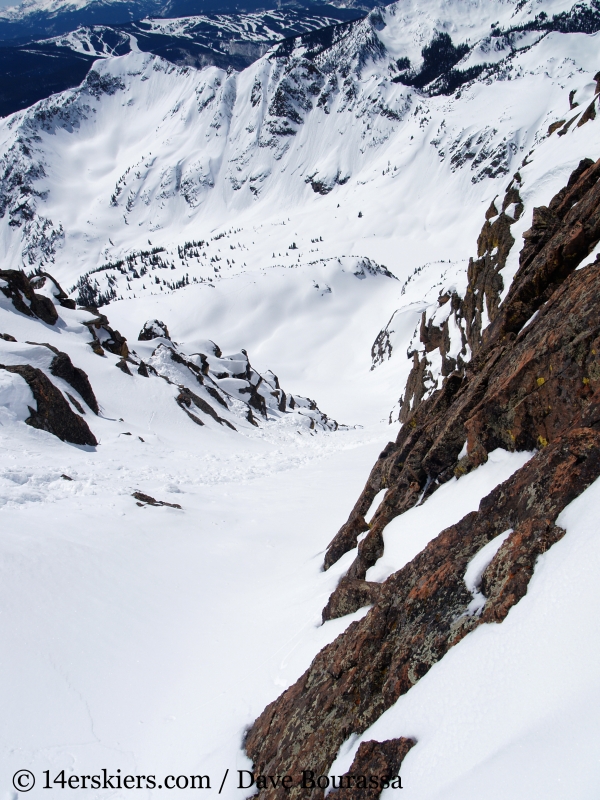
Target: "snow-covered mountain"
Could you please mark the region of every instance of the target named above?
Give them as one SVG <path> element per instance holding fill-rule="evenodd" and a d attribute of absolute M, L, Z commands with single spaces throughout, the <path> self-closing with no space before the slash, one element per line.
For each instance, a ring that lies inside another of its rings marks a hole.
<path fill-rule="evenodd" d="M 361 16 L 362 12 L 323 6 L 308 10 L 287 9 L 236 15 L 217 14 L 165 19 L 144 19 L 118 24 L 99 24 L 77 27 L 58 36 L 31 41 L 31 34 L 25 43 L 18 37 L 16 42 L 7 41 L 0 50 L 0 72 L 4 77 L 0 82 L 0 115 L 4 116 L 27 107 L 52 94 L 79 85 L 95 59 L 141 51 L 156 54 L 175 64 L 199 68 L 210 65 L 241 70 L 266 52 L 271 44 L 294 35 L 332 25 L 342 19 Z M 48 31 L 35 31 L 37 36 Z"/>
<path fill-rule="evenodd" d="M 3 664 L 5 684 L 19 687 L 3 728 L 2 774 L 29 768 L 39 780 L 30 797 L 43 796 L 43 772 L 178 775 L 208 774 L 225 797 L 239 797 L 238 770 L 286 769 L 295 751 L 343 775 L 363 758 L 368 739 L 395 741 L 402 766 L 405 794 L 416 799 L 504 797 L 509 774 L 511 796 L 564 798 L 564 785 L 548 775 L 578 775 L 571 797 L 592 797 L 598 774 L 589 755 L 599 743 L 592 702 L 597 692 L 597 567 L 595 387 L 598 379 L 593 320 L 596 276 L 600 9 L 596 5 L 558 0 L 401 0 L 364 17 L 280 41 L 244 70 L 182 67 L 135 48 L 117 57 L 85 31 L 68 37 L 67 47 L 102 55 L 82 84 L 0 121 L 0 363 L 2 541 L 1 624 L 12 658 Z M 401 695 L 386 667 L 368 677 L 378 657 L 373 620 L 414 588 L 406 603 L 425 602 L 450 574 L 455 594 L 415 635 Z M 501 578 L 528 573 L 495 625 L 482 625 L 485 605 Z M 447 617 L 463 638 L 448 652 L 426 634 Z M 188 35 L 186 21 L 161 21 L 156 34 Z M 537 501 L 534 526 L 520 500 L 529 485 Z M 574 403 L 573 419 L 551 407 Z M 319 727 L 329 698 L 336 711 Z M 560 379 L 566 388 L 541 403 Z M 280 786 L 262 796 L 286 797 Z"/>
<path fill-rule="evenodd" d="M 242 73 L 177 68 L 151 56 L 136 53 L 99 62 L 81 87 L 40 103 L 2 123 L 3 170 L 0 232 L 6 267 L 49 270 L 84 303 L 124 299 L 143 305 L 145 318 L 153 315 L 151 298 L 168 293 L 173 309 L 191 295 L 176 288 L 189 284 L 198 297 L 211 293 L 207 314 L 221 296 L 224 304 L 239 280 L 267 286 L 279 273 L 299 292 L 348 273 L 340 258 L 368 259 L 389 269 L 405 287 L 406 305 L 423 303 L 422 286 L 441 282 L 460 286 L 481 224 L 481 209 L 503 192 L 509 176 L 521 168 L 521 197 L 528 212 L 547 188 L 549 163 L 554 187 L 594 147 L 594 124 L 570 126 L 565 136 L 547 133 L 555 122 L 582 114 L 592 101 L 596 84 L 595 35 L 545 30 L 552 11 L 559 15 L 554 27 L 564 27 L 565 3 L 556 3 L 540 21 L 537 5 L 462 3 L 429 6 L 391 6 L 360 21 L 300 37 L 274 49 Z M 453 47 L 468 46 L 467 52 L 423 89 L 407 84 L 406 59 L 412 74 L 419 74 L 429 42 L 438 41 L 445 26 L 452 34 Z M 235 341 L 224 315 L 217 330 L 206 333 L 230 349 L 276 347 L 276 343 Z M 369 328 L 370 345 L 401 303 L 388 293 Z M 468 81 L 452 94 L 438 94 L 440 80 L 452 73 Z M 254 301 L 238 300 L 236 320 L 254 312 Z M 319 303 L 337 304 L 336 287 L 330 294 L 311 289 Z M 485 52 L 487 61 L 475 79 L 470 71 Z M 528 224 L 524 213 L 515 230 Z M 405 316 L 412 333 L 415 317 Z"/>
<path fill-rule="evenodd" d="M 361 16 L 376 4 L 365 0 L 358 2 L 342 2 L 331 4 L 319 2 L 276 2 L 258 3 L 254 0 L 243 2 L 224 2 L 213 0 L 132 0 L 112 0 L 105 2 L 97 0 L 26 0 L 21 3 L 3 8 L 0 12 L 0 40 L 31 39 L 67 34 L 80 27 L 100 25 L 117 26 L 141 19 L 156 17 L 167 19 L 207 15 L 232 15 L 272 11 L 277 15 L 284 11 L 298 11 L 314 15 L 328 15 L 337 20 L 353 19 Z"/>
<path fill-rule="evenodd" d="M 152 52 L 176 64 L 200 67 L 211 65 L 243 68 L 264 54 L 273 43 L 297 35 L 333 25 L 339 22 L 336 16 L 319 15 L 288 9 L 251 14 L 200 16 L 163 19 L 145 19 L 118 26 L 104 26 L 81 27 L 67 34 L 38 42 L 38 46 L 62 48 L 84 55 L 93 55 L 100 58 L 122 55 L 134 51 Z"/>

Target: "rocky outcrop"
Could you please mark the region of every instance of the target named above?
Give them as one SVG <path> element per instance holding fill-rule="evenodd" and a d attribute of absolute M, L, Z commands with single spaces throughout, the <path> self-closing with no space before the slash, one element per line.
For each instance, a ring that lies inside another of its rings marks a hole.
<path fill-rule="evenodd" d="M 501 205 L 501 211 L 497 212 L 494 200 L 486 214 L 486 219 L 477 242 L 477 259 L 470 259 L 468 269 L 468 289 L 464 298 L 460 303 L 460 315 L 464 320 L 466 340 L 473 353 L 478 352 L 481 341 L 481 332 L 486 319 L 490 321 L 496 318 L 504 285 L 501 273 L 514 243 L 510 228 L 522 215 L 523 206 L 518 189 L 520 185 L 520 176 L 517 172 L 508 187 Z M 449 374 L 453 369 L 447 369 L 444 374 Z"/>
<path fill-rule="evenodd" d="M 390 785 L 394 788 L 403 788 L 401 780 L 397 775 L 404 757 L 416 743 L 413 739 L 402 737 L 382 742 L 370 741 L 361 743 L 349 772 L 339 778 L 337 782 L 340 788 L 330 793 L 331 800 L 377 800 L 382 789 Z"/>
<path fill-rule="evenodd" d="M 35 292 L 31 282 L 24 272 L 17 270 L 0 270 L 0 291 L 11 300 L 16 310 L 28 316 L 37 318 L 50 325 L 54 325 L 58 318 L 58 314 L 51 299 Z"/>
<path fill-rule="evenodd" d="M 484 347 L 503 339 L 507 334 L 516 334 L 600 240 L 600 161 L 594 164 L 590 159 L 582 161 L 571 177 L 567 186 L 553 198 L 549 206 L 535 209 L 531 228 L 524 234 L 525 244 L 520 254 L 519 268 L 501 308 L 482 337 L 482 343 Z"/>
<path fill-rule="evenodd" d="M 84 370 L 73 365 L 69 356 L 65 353 L 51 348 L 56 352 L 56 356 L 52 361 L 50 365 L 50 372 L 57 377 L 61 378 L 67 382 L 71 387 L 77 391 L 92 411 L 98 416 L 99 410 L 98 403 L 90 383 L 87 375 Z"/>
<path fill-rule="evenodd" d="M 50 371 L 53 375 L 62 379 L 78 392 L 83 399 L 97 416 L 99 413 L 99 407 L 88 377 L 84 370 L 74 366 L 69 356 L 55 347 L 47 343 L 27 342 L 29 344 L 41 346 L 45 347 L 52 351 L 55 355 L 49 367 Z"/>
<path fill-rule="evenodd" d="M 189 389 L 185 387 L 181 387 L 181 391 L 176 398 L 177 403 L 196 424 L 205 425 L 190 409 L 194 406 L 209 416 L 215 421 L 221 425 L 225 425 L 231 429 L 236 430 L 234 426 L 228 421 L 219 416 L 212 407 L 212 406 Z"/>
<path fill-rule="evenodd" d="M 467 272 L 468 288 L 463 298 L 455 290 L 439 292 L 438 307 L 423 312 L 419 332 L 419 345 L 407 354 L 414 361 L 403 395 L 400 399 L 399 421 L 404 423 L 425 399 L 431 396 L 445 378 L 454 373 L 464 374 L 465 364 L 480 350 L 482 329 L 497 316 L 504 285 L 502 273 L 515 240 L 510 228 L 523 214 L 523 205 L 519 192 L 521 177 L 517 172 L 508 186 L 501 204 L 494 199 L 487 210 L 484 223 L 477 242 L 477 259 L 470 258 Z M 387 355 L 382 351 L 386 330 L 380 332 L 372 348 L 374 366 Z M 433 374 L 431 353 L 439 351 L 441 367 L 438 374 Z"/>
<path fill-rule="evenodd" d="M 165 501 L 156 500 L 155 498 L 142 492 L 137 491 L 132 493 L 132 496 L 136 499 L 137 503 L 136 504 L 141 507 L 149 505 L 150 506 L 159 507 L 163 506 L 182 510 L 181 509 L 181 504 L 169 503 Z"/>
<path fill-rule="evenodd" d="M 328 418 L 310 398 L 286 393 L 280 386 L 277 376 L 269 371 L 261 375 L 251 365 L 246 350 L 226 357 L 210 339 L 203 346 L 206 352 L 188 354 L 170 340 L 167 326 L 159 320 L 148 320 L 138 337 L 143 341 L 159 339 L 150 358 L 144 361 L 128 347 L 127 339 L 109 325 L 109 319 L 94 306 L 79 309 L 85 313 L 77 315 L 78 321 L 89 332 L 91 339 L 88 343 L 95 354 L 105 357 L 108 352 L 118 357 L 111 362 L 131 381 L 138 375 L 145 378 L 159 377 L 175 388 L 173 395 L 178 407 L 198 426 L 204 426 L 208 418 L 223 427 L 235 430 L 249 422 L 255 427 L 289 416 L 298 429 L 335 431 L 340 427 L 336 421 Z M 47 343 L 27 342 L 27 344 L 48 348 L 54 355 L 50 362 L 42 364 L 46 374 L 40 380 L 44 395 L 42 406 L 30 416 L 28 422 L 75 443 L 91 443 L 93 436 L 82 420 L 85 429 L 71 418 L 62 423 L 66 405 L 72 411 L 64 396 L 80 414 L 85 415 L 85 403 L 95 414 L 99 414 L 99 406 L 87 374 L 73 364 L 68 354 Z M 34 308 L 41 314 L 46 307 L 51 308 L 58 320 L 57 306 L 72 308 L 72 303 L 56 281 L 48 273 L 38 273 L 30 280 L 22 271 L 3 271 L 0 287 L 11 299 L 17 311 L 23 309 L 28 316 L 35 317 Z M 367 260 L 354 260 L 355 274 L 359 278 L 381 269 Z M 52 375 L 66 382 L 73 391 L 63 393 L 51 383 Z M 13 343 L 16 339 L 8 333 L 0 335 L 0 341 Z M 58 405 L 53 415 L 48 407 L 54 397 Z M 19 350 L 18 360 L 28 361 L 26 351 Z M 44 296 L 33 292 L 32 286 L 44 291 Z M 33 374 L 44 375 L 32 366 Z M 15 362 L 13 352 L 8 360 Z"/>
<path fill-rule="evenodd" d="M 83 418 L 72 411 L 71 407 L 60 392 L 42 371 L 26 364 L 9 366 L 0 364 L 0 369 L 20 375 L 27 383 L 32 392 L 37 405 L 37 411 L 29 406 L 30 416 L 24 421 L 30 426 L 50 432 L 62 440 L 73 444 L 97 446 L 98 442 Z"/>
<path fill-rule="evenodd" d="M 358 555 L 342 585 L 348 590 L 348 579 L 361 580 L 383 552 L 382 532 L 389 521 L 421 500 L 449 478 L 464 473 L 486 460 L 487 452 L 495 447 L 530 450 L 559 436 L 573 424 L 582 407 L 578 399 L 588 377 L 582 364 L 577 380 L 572 374 L 574 394 L 568 395 L 559 380 L 541 388 L 562 369 L 572 373 L 579 361 L 573 360 L 574 348 L 583 346 L 577 338 L 593 326 L 598 265 L 576 273 L 564 286 L 560 285 L 590 251 L 600 236 L 600 162 L 585 161 L 575 170 L 567 186 L 553 198 L 548 209 L 534 209 L 532 228 L 526 232 L 519 268 L 505 301 L 499 306 L 472 360 L 446 377 L 441 387 L 408 415 L 395 443 L 390 443 L 374 467 L 368 481 L 349 518 L 329 546 L 325 559 L 325 569 L 356 544 L 358 535 L 368 529 L 363 517 L 376 494 L 385 487 L 389 490 L 371 522 L 369 533 L 359 546 Z M 507 329 L 518 315 L 519 328 L 539 309 L 538 319 L 519 334 Z M 468 453 L 459 460 L 458 456 L 468 437 Z M 477 295 L 476 283 L 466 293 Z M 470 276 L 481 274 L 469 267 Z M 574 208 L 571 215 L 564 208 Z"/>
<path fill-rule="evenodd" d="M 92 336 L 92 340 L 89 345 L 97 355 L 103 356 L 105 349 L 122 358 L 127 359 L 129 355 L 129 350 L 126 338 L 121 335 L 118 330 L 112 329 L 109 324 L 108 318 L 94 307 L 89 307 L 85 309 L 94 315 L 92 320 L 82 321 Z"/>
<path fill-rule="evenodd" d="M 205 425 L 204 420 L 197 412 L 207 415 L 220 424 L 235 429 L 235 422 L 243 419 L 258 427 L 260 422 L 274 421 L 285 415 L 294 415 L 300 427 L 306 427 L 310 430 L 336 430 L 341 426 L 318 409 L 316 401 L 297 395 L 288 394 L 280 387 L 278 377 L 270 371 L 260 375 L 252 366 L 245 350 L 230 356 L 224 356 L 219 348 L 212 342 L 207 342 L 206 353 L 185 354 L 177 345 L 161 342 L 155 349 L 146 367 L 178 388 L 177 403 L 196 424 Z M 230 416 L 229 420 L 222 415 L 226 413 Z"/>
<path fill-rule="evenodd" d="M 600 475 L 600 326 L 596 318 L 600 283 L 600 260 L 574 271 L 600 238 L 600 164 L 585 160 L 546 210 L 535 210 L 532 228 L 526 235 L 518 272 L 503 303 L 494 302 L 494 263 L 490 260 L 481 265 L 491 279 L 479 284 L 479 297 L 493 298 L 486 306 L 491 322 L 479 337 L 476 317 L 483 306 L 470 305 L 471 335 L 480 338 L 472 359 L 446 377 L 441 387 L 412 411 L 396 439 L 381 454 L 349 519 L 327 549 L 325 569 L 356 545 L 359 533 L 369 531 L 358 546 L 356 558 L 332 595 L 323 614 L 326 620 L 371 604 L 373 608 L 320 653 L 303 676 L 261 714 L 247 735 L 246 749 L 258 773 L 293 774 L 308 769 L 325 776 L 342 743 L 353 733 L 362 733 L 456 643 L 482 623 L 500 623 L 526 593 L 537 558 L 565 534 L 555 523 L 560 512 Z M 389 521 L 426 498 L 444 481 L 467 473 L 487 460 L 487 453 L 496 448 L 538 451 L 528 463 L 481 501 L 479 509 L 440 533 L 417 557 L 381 584 L 367 581 L 366 572 L 384 552 L 383 530 Z M 477 587 L 466 582 L 468 563 L 500 535 Z M 309 792 L 293 787 L 286 796 L 320 800 L 325 792 L 317 786 Z M 485 225 L 486 247 L 508 234 L 504 222 L 494 232 Z M 388 489 L 369 525 L 364 518 L 377 492 Z M 285 795 L 277 789 L 260 791 L 259 797 L 277 800 Z M 474 289 L 483 272 L 469 267 Z"/>
<path fill-rule="evenodd" d="M 39 271 L 30 281 L 34 291 L 38 292 L 43 289 L 48 289 L 51 294 L 54 298 L 61 306 L 72 310 L 76 308 L 75 300 L 71 299 L 68 295 L 62 288 L 56 279 L 47 272 Z"/>
<path fill-rule="evenodd" d="M 152 319 L 145 322 L 138 336 L 138 341 L 149 341 L 161 337 L 171 340 L 167 326 L 162 322 L 156 319 Z"/>

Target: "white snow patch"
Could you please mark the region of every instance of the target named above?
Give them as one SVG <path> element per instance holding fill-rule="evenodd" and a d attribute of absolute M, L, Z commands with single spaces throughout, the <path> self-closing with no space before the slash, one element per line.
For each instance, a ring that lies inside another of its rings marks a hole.
<path fill-rule="evenodd" d="M 494 538 L 489 542 L 472 558 L 467 567 L 464 577 L 464 581 L 467 588 L 473 596 L 473 600 L 470 603 L 467 609 L 466 614 L 470 616 L 480 613 L 486 602 L 486 597 L 481 593 L 480 588 L 481 580 L 484 572 L 491 562 L 502 545 L 513 531 L 509 529 Z"/>

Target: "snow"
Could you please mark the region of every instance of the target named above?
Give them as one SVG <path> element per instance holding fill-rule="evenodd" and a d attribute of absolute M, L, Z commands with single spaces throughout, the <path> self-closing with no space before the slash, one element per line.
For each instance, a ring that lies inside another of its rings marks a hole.
<path fill-rule="evenodd" d="M 464 581 L 467 588 L 473 596 L 473 600 L 470 603 L 467 609 L 466 614 L 470 616 L 478 614 L 483 610 L 486 602 L 486 598 L 480 590 L 481 581 L 483 574 L 493 559 L 500 548 L 512 532 L 512 529 L 508 529 L 494 538 L 483 547 L 473 558 L 468 565 L 464 577 Z"/>
<path fill-rule="evenodd" d="M 31 391 L 23 378 L 18 375 L 2 370 L 0 373 L 0 424 L 4 426 L 15 420 L 19 420 L 23 421 L 30 416 L 29 407 L 37 410 L 37 404 L 34 399 Z"/>
<path fill-rule="evenodd" d="M 389 523 L 384 530 L 383 535 L 385 548 L 383 556 L 367 572 L 366 580 L 382 582 L 414 558 L 442 530 L 456 523 L 469 512 L 478 510 L 479 502 L 498 484 L 506 480 L 529 460 L 533 454 L 526 452 L 510 453 L 500 448 L 489 453 L 488 461 L 477 469 L 459 479 L 454 478 L 442 485 L 423 503 L 414 507 Z"/>
<path fill-rule="evenodd" d="M 144 445 L 132 436 L 106 440 L 94 458 L 35 430 L 20 440 L 26 458 L 5 440 L 0 492 L 4 497 L 0 602 L 5 658 L 0 664 L 3 685 L 14 687 L 3 717 L 1 773 L 8 776 L 26 764 L 37 774 L 56 765 L 87 774 L 105 766 L 141 774 L 217 773 L 249 766 L 239 750 L 243 730 L 260 710 L 307 667 L 314 653 L 350 624 L 351 617 L 318 628 L 321 610 L 338 577 L 321 571 L 323 549 L 330 532 L 340 525 L 382 443 L 380 434 L 323 435 L 322 450 L 302 441 L 261 447 L 227 447 L 202 432 L 202 448 L 176 446 L 155 435 Z M 134 488 L 182 505 L 183 510 L 137 507 L 130 493 Z M 59 478 L 63 470 L 73 478 L 72 483 Z"/>
<path fill-rule="evenodd" d="M 84 416 L 99 442 L 98 448 L 76 447 L 23 423 L 34 400 L 23 378 L 0 369 L 0 635 L 4 645 L 0 666 L 5 711 L 0 725 L 0 775 L 23 768 L 93 774 L 103 767 L 138 774 L 209 774 L 219 781 L 225 770 L 251 768 L 241 749 L 244 730 L 268 704 L 303 673 L 318 650 L 368 610 L 321 625 L 321 609 L 356 554 L 351 551 L 325 573 L 321 569 L 324 550 L 351 510 L 380 451 L 398 432 L 386 419 L 405 387 L 422 315 L 440 325 L 451 309 L 437 300 L 445 292 L 466 293 L 467 269 L 488 207 L 519 169 L 524 212 L 511 229 L 516 242 L 502 275 L 506 292 L 518 265 L 519 242 L 535 206 L 546 204 L 583 157 L 597 158 L 597 120 L 548 137 L 548 125 L 584 111 L 595 90 L 598 35 L 528 34 L 498 50 L 489 33 L 492 21 L 503 29 L 534 18 L 540 3 L 508 0 L 403 0 L 360 22 L 314 62 L 325 76 L 313 95 L 300 44 L 287 62 L 273 50 L 241 74 L 178 68 L 142 52 L 103 60 L 95 68 L 106 89 L 76 88 L 0 122 L 2 168 L 22 175 L 32 219 L 14 217 L 23 201 L 19 183 L 2 185 L 7 212 L 0 222 L 0 249 L 5 267 L 44 267 L 69 291 L 92 269 L 88 285 L 115 295 L 102 309 L 135 353 L 177 383 L 120 372 L 116 355 L 97 356 L 89 348 L 91 312 L 60 308 L 56 327 L 22 315 L 0 292 L 0 330 L 19 341 L 0 340 L 0 364 L 29 363 L 44 371 L 63 392 L 74 391 L 49 372 L 53 351 L 35 342 L 48 342 L 88 373 L 102 412 Z M 593 485 L 560 516 L 568 535 L 539 559 L 528 593 L 501 625 L 482 626 L 463 640 L 360 738 L 417 737 L 402 769 L 404 794 L 417 800 L 592 797 L 598 784 L 598 598 L 595 584 L 600 560 L 595 517 L 600 484 Z M 136 341 L 147 320 L 163 320 L 179 354 L 229 374 L 213 383 L 233 395 L 230 418 L 240 420 L 239 378 L 247 353 L 268 395 L 278 378 L 284 391 L 312 398 L 347 430 L 311 430 L 294 414 L 273 414 L 258 427 L 236 422 L 236 432 L 210 420 L 200 428 L 173 402 L 180 384 L 209 399 L 188 368 L 171 361 L 168 340 Z M 533 455 L 495 450 L 478 470 L 440 486 L 432 496 L 386 526 L 384 555 L 367 573 L 367 580 L 382 581 L 413 558 L 443 529 L 459 520 Z M 408 55 L 415 66 L 436 29 L 473 46 L 460 68 L 493 59 L 501 67 L 450 96 L 429 97 L 393 81 L 395 59 Z M 491 552 L 483 548 L 464 575 L 471 592 Z M 347 771 L 360 739 L 343 746 L 332 774 Z M 291 97 L 300 123 L 275 114 L 280 96 Z M 183 508 L 136 506 L 134 490 Z M 457 357 L 462 346 L 460 329 L 449 316 L 450 357 Z M 384 331 L 390 348 L 374 362 L 370 347 Z M 441 358 L 433 353 L 429 389 L 440 382 Z M 548 15 L 571 7 L 565 0 L 547 0 Z M 367 516 L 370 520 L 383 496 L 379 492 Z M 569 92 L 581 106 L 570 112 Z M 240 794 L 227 784 L 224 799 Z M 45 796 L 38 784 L 29 797 Z"/>
<path fill-rule="evenodd" d="M 262 54 L 275 42 L 281 41 L 285 37 L 335 24 L 336 20 L 326 16 L 317 16 L 287 9 L 283 10 L 233 15 L 214 14 L 162 19 L 146 18 L 132 22 L 128 31 L 122 31 L 119 26 L 94 25 L 82 27 L 62 35 L 42 40 L 40 44 L 66 48 L 84 55 L 94 55 L 100 58 L 115 56 L 128 51 L 140 52 L 136 34 L 142 34 L 146 40 L 149 35 L 166 36 L 187 39 L 219 54 L 224 50 L 231 53 L 242 52 L 247 43 L 258 45 L 258 55 Z M 0 18 L 22 19 L 32 12 L 31 8 L 24 13 L 7 9 L 4 15 L 0 13 Z M 53 9 L 46 7 L 36 11 L 53 13 Z M 54 8 L 60 13 L 66 8 Z"/>

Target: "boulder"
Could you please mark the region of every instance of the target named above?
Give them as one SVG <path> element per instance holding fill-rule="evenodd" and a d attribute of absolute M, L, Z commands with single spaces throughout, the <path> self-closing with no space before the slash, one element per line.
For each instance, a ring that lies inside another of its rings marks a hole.
<path fill-rule="evenodd" d="M 138 341 L 149 341 L 158 338 L 165 338 L 171 340 L 167 326 L 163 322 L 156 319 L 152 319 L 145 322 L 138 336 Z"/>

